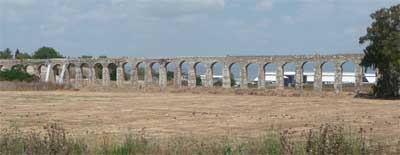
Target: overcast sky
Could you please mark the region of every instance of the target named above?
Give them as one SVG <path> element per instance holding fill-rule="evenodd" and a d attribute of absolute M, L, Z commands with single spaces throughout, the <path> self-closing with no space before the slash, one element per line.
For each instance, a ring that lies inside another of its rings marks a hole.
<path fill-rule="evenodd" d="M 50 46 L 55 48 L 63 54 L 68 56 L 93 55 L 158 57 L 165 56 L 204 56 L 245 55 L 298 54 L 307 54 L 320 53 L 324 54 L 339 53 L 354 53 L 361 52 L 363 47 L 358 44 L 358 38 L 365 33 L 367 27 L 371 22 L 369 15 L 374 11 L 383 7 L 389 7 L 399 2 L 399 0 L 0 0 L 0 50 L 8 47 L 14 49 L 19 48 L 24 52 L 31 52 L 42 46 Z"/>

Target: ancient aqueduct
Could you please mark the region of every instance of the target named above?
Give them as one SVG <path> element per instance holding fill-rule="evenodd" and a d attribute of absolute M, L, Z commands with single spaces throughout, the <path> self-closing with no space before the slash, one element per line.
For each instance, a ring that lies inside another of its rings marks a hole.
<path fill-rule="evenodd" d="M 182 63 L 189 63 L 187 87 L 192 88 L 196 87 L 196 73 L 195 69 L 197 64 L 202 63 L 205 67 L 205 73 L 206 81 L 202 83 L 204 87 L 213 87 L 213 65 L 219 63 L 223 65 L 222 73 L 223 77 L 222 88 L 231 88 L 231 66 L 234 64 L 240 64 L 240 88 L 246 89 L 248 81 L 247 77 L 249 64 L 256 64 L 258 67 L 258 88 L 265 88 L 265 66 L 269 64 L 276 64 L 276 89 L 284 89 L 284 65 L 288 63 L 294 63 L 296 67 L 295 84 L 296 89 L 302 90 L 303 86 L 303 67 L 305 63 L 310 62 L 314 63 L 314 78 L 313 89 L 318 92 L 322 92 L 322 66 L 328 62 L 335 64 L 335 77 L 334 88 L 337 94 L 342 91 L 342 74 L 343 70 L 342 65 L 347 62 L 351 62 L 354 64 L 360 64 L 363 54 L 338 54 L 336 55 L 311 55 L 271 56 L 235 56 L 213 57 L 184 57 L 162 58 L 107 58 L 85 59 L 60 59 L 38 60 L 33 59 L 27 60 L 0 60 L 0 68 L 3 69 L 11 68 L 17 65 L 23 65 L 26 71 L 29 66 L 32 73 L 39 76 L 42 81 L 47 73 L 50 77 L 50 82 L 56 82 L 54 76 L 54 72 L 58 72 L 64 68 L 63 82 L 72 84 L 76 87 L 81 87 L 87 85 L 120 86 L 130 86 L 134 87 L 155 85 L 155 82 L 161 88 L 167 88 L 167 65 L 172 63 L 174 67 L 174 74 L 173 85 L 176 87 L 183 87 L 181 83 L 182 79 Z M 355 65 L 355 90 L 359 91 L 361 86 L 363 73 L 361 65 Z M 153 81 L 152 74 L 152 66 L 157 63 L 160 65 L 159 72 L 159 82 Z M 139 82 L 137 70 L 140 64 L 145 64 L 145 73 L 143 82 Z M 109 67 L 111 65 L 117 66 L 117 77 L 115 82 L 110 80 Z M 130 64 L 132 68 L 130 73 L 131 77 L 127 82 L 124 78 L 125 73 L 123 66 L 126 64 Z M 102 79 L 96 76 L 94 67 L 102 65 Z M 41 67 L 48 68 L 49 65 L 52 68 L 47 71 Z M 83 72 L 83 68 L 88 68 L 86 72 Z M 74 71 L 74 75 L 69 74 Z"/>

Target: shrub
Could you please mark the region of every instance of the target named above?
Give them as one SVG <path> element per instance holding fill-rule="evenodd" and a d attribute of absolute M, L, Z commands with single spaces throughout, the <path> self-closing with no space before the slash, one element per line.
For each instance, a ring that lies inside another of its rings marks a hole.
<path fill-rule="evenodd" d="M 10 69 L 12 70 L 8 70 L 0 71 L 0 81 L 18 81 L 31 82 L 36 81 L 40 78 L 36 77 L 38 76 L 32 75 L 19 69 Z"/>

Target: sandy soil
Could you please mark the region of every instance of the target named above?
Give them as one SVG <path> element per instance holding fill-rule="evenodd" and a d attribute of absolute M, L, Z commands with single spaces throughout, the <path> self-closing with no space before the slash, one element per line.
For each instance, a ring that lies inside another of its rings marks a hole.
<path fill-rule="evenodd" d="M 195 135 L 202 136 L 221 136 L 250 137 L 257 136 L 273 126 L 296 131 L 300 131 L 319 126 L 323 123 L 336 123 L 350 126 L 355 129 L 362 127 L 372 131 L 375 135 L 383 138 L 400 136 L 400 100 L 395 101 L 360 99 L 355 99 L 350 96 L 334 97 L 281 97 L 259 96 L 223 95 L 176 93 L 120 93 L 57 91 L 51 92 L 0 92 L 0 128 L 7 127 L 13 122 L 24 129 L 35 128 L 40 128 L 48 122 L 62 122 L 67 130 L 75 134 L 99 134 L 104 133 L 123 134 L 131 131 L 142 130 L 147 134 L 153 136 Z"/>

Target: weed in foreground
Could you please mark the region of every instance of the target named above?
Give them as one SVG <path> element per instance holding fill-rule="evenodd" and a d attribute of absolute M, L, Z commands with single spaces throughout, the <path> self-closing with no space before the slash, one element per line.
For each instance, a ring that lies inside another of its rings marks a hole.
<path fill-rule="evenodd" d="M 295 132 L 286 130 L 280 131 L 273 129 L 268 130 L 265 135 L 256 138 L 242 139 L 237 139 L 228 137 L 220 139 L 214 138 L 176 137 L 163 140 L 146 138 L 144 132 L 137 134 L 128 134 L 123 137 L 112 136 L 105 134 L 95 137 L 92 135 L 85 135 L 80 137 L 76 137 L 67 133 L 61 124 L 50 123 L 41 130 L 34 130 L 27 132 L 20 131 L 15 125 L 0 130 L 0 154 L 22 154 L 43 155 L 48 154 L 52 155 L 61 154 L 108 154 L 112 155 L 147 154 L 163 154 L 167 155 L 184 154 L 213 155 L 246 155 L 261 154 L 272 155 L 289 154 L 320 155 L 343 154 L 399 154 L 400 141 L 396 144 L 392 144 L 385 142 L 380 142 L 374 139 L 368 138 L 366 130 L 362 129 L 354 133 L 347 130 L 342 126 L 326 124 L 317 129 L 312 129 L 299 135 Z"/>

